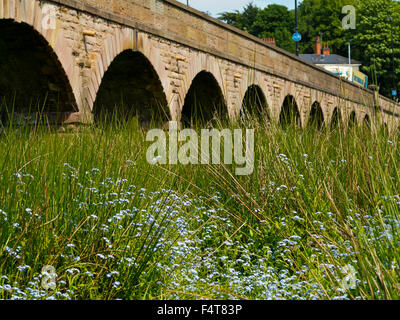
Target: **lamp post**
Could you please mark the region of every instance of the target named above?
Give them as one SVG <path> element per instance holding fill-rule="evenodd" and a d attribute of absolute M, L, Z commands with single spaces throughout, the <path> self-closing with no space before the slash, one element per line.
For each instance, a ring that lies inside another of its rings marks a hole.
<path fill-rule="evenodd" d="M 295 17 L 296 29 L 296 33 L 298 33 L 298 9 L 297 0 L 295 0 Z M 299 44 L 300 43 L 296 42 L 296 56 L 299 56 Z"/>
<path fill-rule="evenodd" d="M 347 80 L 352 81 L 353 81 L 353 72 L 351 60 L 351 40 L 349 40 L 348 43 L 348 54 L 349 70 L 349 79 Z"/>
<path fill-rule="evenodd" d="M 395 68 L 394 53 L 394 47 L 393 28 L 393 19 L 392 17 L 388 17 L 389 21 L 390 19 L 391 27 L 391 37 L 392 55 L 392 77 L 393 81 L 392 85 L 392 92 L 393 100 L 395 100 L 397 95 L 396 84 Z"/>

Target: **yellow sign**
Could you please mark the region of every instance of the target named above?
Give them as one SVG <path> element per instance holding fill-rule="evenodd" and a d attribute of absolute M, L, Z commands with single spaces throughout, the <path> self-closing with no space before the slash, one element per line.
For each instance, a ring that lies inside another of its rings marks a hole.
<path fill-rule="evenodd" d="M 367 88 L 368 86 L 368 76 L 358 71 L 354 70 L 353 71 L 353 82 L 363 87 Z"/>

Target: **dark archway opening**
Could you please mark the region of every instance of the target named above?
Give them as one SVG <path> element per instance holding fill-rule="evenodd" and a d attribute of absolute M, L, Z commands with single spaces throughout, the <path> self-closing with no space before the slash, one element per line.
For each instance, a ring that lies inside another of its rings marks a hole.
<path fill-rule="evenodd" d="M 319 130 L 323 128 L 324 126 L 324 117 L 322 109 L 319 103 L 317 102 L 315 102 L 312 106 L 310 113 L 308 124 L 309 127 L 311 127 L 319 129 Z"/>
<path fill-rule="evenodd" d="M 352 111 L 350 115 L 349 120 L 348 126 L 349 128 L 353 128 L 357 126 L 357 122 L 356 115 L 355 111 Z"/>
<path fill-rule="evenodd" d="M 262 90 L 259 86 L 255 85 L 251 85 L 247 90 L 243 100 L 241 111 L 241 116 L 242 120 L 251 120 L 249 119 L 266 120 L 264 119 L 270 120 L 267 101 L 264 94 Z"/>
<path fill-rule="evenodd" d="M 332 129 L 342 128 L 343 126 L 343 122 L 342 118 L 341 113 L 338 108 L 335 108 L 332 115 L 331 124 L 331 129 L 334 130 Z"/>
<path fill-rule="evenodd" d="M 364 118 L 363 124 L 365 128 L 370 129 L 371 129 L 371 120 L 368 114 L 367 114 Z"/>
<path fill-rule="evenodd" d="M 219 120 L 220 121 L 227 118 L 227 110 L 222 91 L 218 83 L 212 74 L 208 72 L 201 71 L 194 79 L 186 96 L 182 112 L 182 124 L 187 127 L 199 125 L 202 126 L 212 124 Z"/>
<path fill-rule="evenodd" d="M 152 123 L 159 124 L 168 121 L 169 117 L 169 112 L 167 100 L 160 80 L 154 68 L 147 58 L 141 53 L 130 50 L 126 50 L 117 56 L 104 74 L 94 105 L 93 111 L 96 123 L 118 123 L 136 119 L 139 125 L 143 127 L 148 126 Z"/>
<path fill-rule="evenodd" d="M 39 115 L 51 117 L 51 121 L 62 122 L 68 113 L 78 111 L 75 99 L 66 74 L 62 66 L 53 50 L 42 36 L 28 24 L 15 22 L 9 19 L 0 21 L 0 111 L 3 124 L 8 123 L 22 117 L 37 122 Z M 36 118 L 32 119 L 33 114 Z"/>
<path fill-rule="evenodd" d="M 293 96 L 287 96 L 284 101 L 283 103 L 279 121 L 282 126 L 296 126 L 300 127 L 301 125 L 301 121 L 300 114 L 298 109 L 297 104 Z"/>

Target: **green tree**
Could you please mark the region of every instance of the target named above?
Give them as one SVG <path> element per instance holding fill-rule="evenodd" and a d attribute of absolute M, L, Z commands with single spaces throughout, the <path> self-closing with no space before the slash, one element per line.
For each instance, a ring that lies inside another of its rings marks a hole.
<path fill-rule="evenodd" d="M 322 33 L 324 43 L 328 43 L 332 53 L 347 56 L 348 52 L 348 40 L 352 42 L 352 58 L 360 61 L 363 65 L 362 71 L 368 74 L 371 83 L 376 78 L 382 94 L 390 97 L 394 81 L 398 91 L 400 87 L 400 2 L 389 0 L 303 0 L 299 6 L 299 30 L 303 37 L 300 46 L 300 53 L 312 53 L 315 39 L 318 35 Z M 273 4 L 261 9 L 250 3 L 242 11 L 226 12 L 220 15 L 220 19 L 253 35 L 261 38 L 266 37 L 275 37 L 278 46 L 293 53 L 295 52 L 295 44 L 291 38 L 295 28 L 294 10 L 289 10 L 283 6 Z M 342 12 L 344 5 L 354 5 L 356 9 L 356 30 L 343 30 L 342 19 L 346 16 Z M 393 77 L 391 38 L 391 29 L 389 16 L 393 18 L 393 24 L 395 64 L 395 76 Z"/>
<path fill-rule="evenodd" d="M 323 33 L 323 41 L 329 43 L 332 51 L 341 54 L 346 54 L 347 50 L 347 39 L 344 31 L 342 27 L 342 9 L 344 5 L 353 4 L 357 0 L 303 0 L 299 6 L 299 30 L 303 37 L 300 46 L 300 53 L 312 53 L 315 38 L 321 33 Z M 237 11 L 233 12 L 227 12 L 220 14 L 219 19 L 225 22 L 248 32 L 253 35 L 261 38 L 266 37 L 275 37 L 278 46 L 293 53 L 295 52 L 295 44 L 291 37 L 295 30 L 295 15 L 294 10 L 290 10 L 285 6 L 274 4 L 269 5 L 265 8 L 261 9 L 249 2 L 242 12 Z"/>
<path fill-rule="evenodd" d="M 363 0 L 358 2 L 357 7 L 357 24 L 354 36 L 352 42 L 353 57 L 361 61 L 363 65 L 363 71 L 367 73 L 373 82 L 374 74 L 376 72 L 377 82 L 381 89 L 381 93 L 389 97 L 393 88 L 393 80 L 398 90 L 399 86 L 400 72 L 400 3 L 389 0 Z M 388 17 L 393 17 L 393 23 L 394 51 L 395 57 L 395 78 L 393 78 L 391 34 L 391 25 Z"/>
<path fill-rule="evenodd" d="M 240 12 L 237 10 L 233 12 L 225 12 L 220 14 L 218 18 L 223 21 L 233 26 L 243 30 L 247 32 L 251 33 L 251 29 L 255 21 L 260 9 L 251 2 L 244 8 L 243 12 Z"/>
<path fill-rule="evenodd" d="M 275 4 L 272 4 L 259 11 L 255 20 L 250 30 L 252 34 L 260 38 L 271 37 L 275 37 L 277 46 L 291 52 L 295 52 L 295 43 L 292 39 L 292 35 L 295 27 L 295 19 L 293 11 L 289 11 L 287 7 Z"/>
<path fill-rule="evenodd" d="M 291 38 L 291 36 L 294 30 L 294 12 L 289 10 L 285 6 L 273 4 L 261 9 L 253 5 L 253 3 L 249 3 L 242 12 L 237 11 L 233 12 L 225 12 L 219 15 L 219 19 L 229 24 L 245 31 L 259 38 L 271 37 L 275 38 L 278 46 L 289 51 L 294 52 L 295 48 L 295 44 Z"/>
<path fill-rule="evenodd" d="M 314 49 L 313 48 L 315 38 L 321 34 L 324 43 L 328 43 L 332 52 L 341 55 L 347 55 L 347 33 L 342 26 L 342 20 L 345 15 L 342 12 L 342 8 L 346 5 L 354 5 L 355 0 L 303 0 L 299 6 L 299 10 L 300 30 L 303 36 L 303 39 L 300 46 L 303 53 L 313 53 Z"/>

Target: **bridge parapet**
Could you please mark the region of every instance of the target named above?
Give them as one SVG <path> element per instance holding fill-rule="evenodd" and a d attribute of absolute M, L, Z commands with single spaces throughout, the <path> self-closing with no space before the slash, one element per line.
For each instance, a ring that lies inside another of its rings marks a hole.
<path fill-rule="evenodd" d="M 259 70 L 282 78 L 312 86 L 316 89 L 344 95 L 348 98 L 363 103 L 362 99 L 370 98 L 371 92 L 365 90 L 366 97 L 360 97 L 360 88 L 356 85 L 346 81 L 338 82 L 338 77 L 323 69 L 315 66 L 277 47 L 271 45 L 253 36 L 174 0 L 97 0 L 56 0 L 54 1 L 75 6 L 81 2 L 80 8 L 106 18 L 128 24 L 141 30 L 167 39 L 243 65 L 247 67 Z M 128 20 L 118 19 L 118 15 Z M 93 8 L 100 9 L 96 13 Z M 107 12 L 116 16 L 107 15 Z"/>

